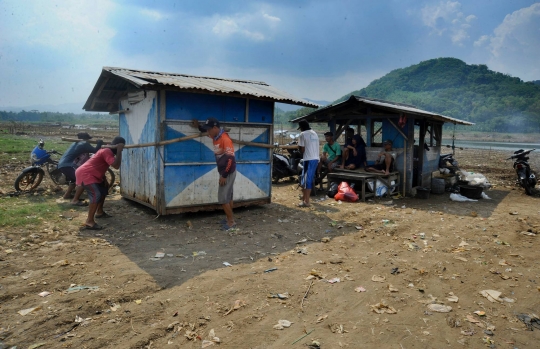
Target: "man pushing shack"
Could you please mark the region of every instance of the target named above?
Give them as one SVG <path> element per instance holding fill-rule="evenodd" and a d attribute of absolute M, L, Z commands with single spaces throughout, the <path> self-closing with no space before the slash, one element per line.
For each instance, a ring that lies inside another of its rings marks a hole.
<path fill-rule="evenodd" d="M 228 230 L 237 226 L 233 214 L 233 187 L 236 175 L 236 163 L 233 143 L 228 134 L 220 125 L 219 121 L 215 118 L 208 118 L 203 125 L 199 125 L 198 121 L 194 120 L 195 124 L 201 132 L 207 132 L 208 137 L 212 139 L 213 143 L 213 149 L 216 160 L 219 177 L 218 203 L 221 204 L 226 215 L 226 220 L 222 221 L 223 225 L 223 230 Z"/>
<path fill-rule="evenodd" d="M 84 187 L 87 193 L 89 201 L 89 210 L 87 219 L 85 223 L 85 228 L 91 230 L 99 230 L 103 228 L 95 222 L 95 218 L 108 218 L 112 217 L 103 210 L 104 201 L 108 192 L 108 186 L 105 180 L 105 174 L 109 166 L 119 170 L 122 159 L 122 151 L 126 142 L 124 138 L 116 136 L 110 145 L 105 145 L 100 148 L 94 156 L 87 161 L 75 171 L 76 180 L 76 184 Z"/>

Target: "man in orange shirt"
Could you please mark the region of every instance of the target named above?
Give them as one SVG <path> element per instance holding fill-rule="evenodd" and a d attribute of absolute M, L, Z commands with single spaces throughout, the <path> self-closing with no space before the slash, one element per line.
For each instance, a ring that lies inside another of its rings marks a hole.
<path fill-rule="evenodd" d="M 229 136 L 220 126 L 219 121 L 215 118 L 208 118 L 204 124 L 199 127 L 200 130 L 208 133 L 208 137 L 213 140 L 214 151 L 219 175 L 218 203 L 222 205 L 227 218 L 222 222 L 224 231 L 235 227 L 236 223 L 233 216 L 233 186 L 236 175 L 236 163 L 233 143 Z"/>

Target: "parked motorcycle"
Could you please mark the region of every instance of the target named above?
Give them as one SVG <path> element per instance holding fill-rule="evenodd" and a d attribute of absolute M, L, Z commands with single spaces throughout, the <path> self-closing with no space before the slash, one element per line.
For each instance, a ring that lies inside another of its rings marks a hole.
<path fill-rule="evenodd" d="M 513 168 L 515 169 L 517 176 L 519 184 L 525 189 L 527 195 L 533 195 L 537 180 L 535 174 L 531 170 L 530 166 L 528 162 L 529 158 L 528 155 L 536 149 L 532 149 L 526 150 L 521 149 L 513 153 L 515 154 L 506 160 L 514 160 Z"/>
<path fill-rule="evenodd" d="M 273 158 L 272 179 L 274 184 L 278 182 L 282 178 L 292 177 L 300 175 L 302 171 L 302 169 L 299 165 L 302 159 L 302 155 L 298 149 L 287 149 L 288 154 L 279 153 L 276 147 L 273 153 Z M 297 139 L 298 135 L 290 134 L 292 141 L 286 145 L 298 145 Z"/>
<path fill-rule="evenodd" d="M 39 144 L 31 151 L 31 166 L 27 167 L 19 174 L 14 183 L 15 191 L 31 191 L 37 188 L 41 183 L 45 174 L 43 168 L 44 166 L 52 181 L 57 185 L 63 185 L 67 183 L 64 175 L 58 168 L 57 170 L 58 161 L 51 158 L 52 154 L 61 156 L 62 154 L 54 150 L 48 151 L 44 149 L 45 143 L 41 138 Z M 106 180 L 110 189 L 114 183 L 115 177 L 114 173 L 110 168 L 106 173 Z"/>
<path fill-rule="evenodd" d="M 454 174 L 459 170 L 458 166 L 458 162 L 453 158 L 453 154 L 449 153 L 451 154 L 441 154 L 439 160 L 439 171 L 443 174 Z"/>

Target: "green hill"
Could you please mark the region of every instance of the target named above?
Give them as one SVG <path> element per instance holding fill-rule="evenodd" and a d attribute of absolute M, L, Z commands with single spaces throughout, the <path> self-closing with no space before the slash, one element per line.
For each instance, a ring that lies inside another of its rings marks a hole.
<path fill-rule="evenodd" d="M 459 59 L 451 58 L 440 58 L 430 60 L 405 68 L 394 70 L 381 78 L 373 81 L 368 87 L 350 93 L 337 100 L 333 104 L 343 101 L 351 95 L 363 96 L 410 104 L 422 109 L 477 123 L 475 129 L 488 131 L 509 132 L 540 132 L 540 86 L 532 82 L 524 82 L 518 78 L 490 70 L 486 65 L 468 65 Z"/>

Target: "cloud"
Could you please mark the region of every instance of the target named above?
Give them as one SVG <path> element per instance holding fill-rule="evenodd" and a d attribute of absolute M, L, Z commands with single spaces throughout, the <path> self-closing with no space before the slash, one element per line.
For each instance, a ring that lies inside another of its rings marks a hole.
<path fill-rule="evenodd" d="M 471 27 L 471 23 L 478 18 L 474 15 L 467 15 L 465 18 L 463 13 L 459 11 L 461 4 L 456 1 L 442 1 L 437 4 L 429 5 L 424 6 L 421 10 L 422 23 L 431 29 L 432 33 L 441 36 L 447 32 L 453 44 L 460 46 L 470 37 L 468 32 Z"/>
<path fill-rule="evenodd" d="M 490 38 L 488 35 L 482 35 L 479 39 L 474 42 L 474 46 L 477 47 L 481 47 L 485 45 L 485 44 L 489 42 Z"/>
<path fill-rule="evenodd" d="M 281 20 L 280 18 L 264 13 L 263 16 L 264 18 L 274 22 L 280 22 Z"/>
<path fill-rule="evenodd" d="M 146 9 L 148 8 L 144 8 L 139 11 L 142 15 L 143 15 L 148 17 L 156 21 L 158 21 L 164 18 L 166 16 L 160 12 L 156 10 Z"/>
<path fill-rule="evenodd" d="M 13 17 L 5 23 L 5 27 L 0 25 L 0 29 L 4 34 L 0 40 L 0 44 L 17 45 L 40 46 L 52 49 L 64 49 L 68 47 L 70 52 L 79 53 L 92 53 L 101 48 L 115 35 L 115 30 L 106 24 L 106 14 L 115 6 L 110 0 L 98 0 L 94 2 L 78 1 L 71 1 L 63 2 L 59 5 L 53 6 L 48 2 L 40 1 L 27 1 L 20 3 L 4 4 L 13 11 Z"/>
<path fill-rule="evenodd" d="M 262 41 L 270 39 L 272 33 L 276 26 L 281 20 L 279 17 L 273 16 L 263 12 L 252 14 L 242 13 L 231 16 L 214 16 L 213 19 L 214 24 L 212 28 L 212 32 L 217 35 L 224 38 L 230 37 L 235 35 L 239 35 L 254 41 Z"/>
<path fill-rule="evenodd" d="M 495 28 L 492 35 L 486 35 L 482 36 L 475 42 L 475 46 L 487 50 L 489 57 L 488 63 L 491 69 L 511 74 L 522 77 L 526 81 L 540 78 L 540 68 L 538 65 L 538 57 L 540 57 L 540 2 L 516 11 L 506 16 L 501 24 Z"/>

